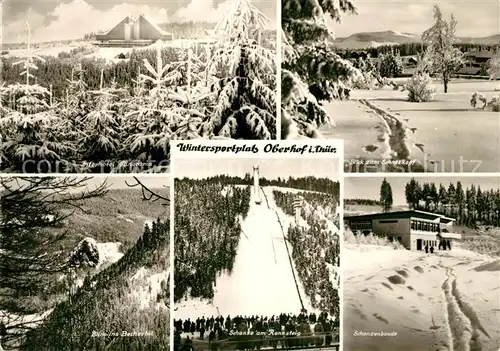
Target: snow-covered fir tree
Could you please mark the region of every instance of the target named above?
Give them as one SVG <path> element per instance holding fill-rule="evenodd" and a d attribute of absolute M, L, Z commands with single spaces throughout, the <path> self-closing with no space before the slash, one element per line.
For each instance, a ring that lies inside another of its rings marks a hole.
<path fill-rule="evenodd" d="M 59 117 L 49 104 L 51 94 L 48 89 L 36 84 L 32 85 L 30 79 L 35 77 L 30 73 L 39 69 L 34 62 L 45 60 L 36 54 L 36 50 L 31 50 L 31 36 L 29 24 L 27 23 L 28 38 L 27 49 L 25 53 L 21 55 L 23 59 L 15 63 L 15 65 L 22 65 L 24 70 L 19 74 L 26 79 L 25 84 L 13 84 L 6 89 L 5 94 L 9 96 L 10 105 L 8 110 L 0 116 L 0 126 L 2 141 L 0 145 L 0 155 L 2 155 L 2 167 L 13 170 L 21 170 L 25 172 L 40 172 L 47 171 L 47 165 L 54 161 L 61 160 L 63 154 L 69 152 L 71 147 L 60 138 L 65 132 Z M 37 164 L 37 161 L 49 161 L 43 165 Z M 25 161 L 34 161 L 28 163 Z"/>
<path fill-rule="evenodd" d="M 97 162 L 111 159 L 115 159 L 119 151 L 120 143 L 119 137 L 120 127 L 116 113 L 111 108 L 113 95 L 106 91 L 102 91 L 93 94 L 96 101 L 96 107 L 81 119 L 79 124 L 83 127 L 82 136 L 79 142 L 84 152 L 84 156 L 85 160 Z"/>
<path fill-rule="evenodd" d="M 200 138 L 200 131 L 202 122 L 206 117 L 206 112 L 209 102 L 209 98 L 214 95 L 210 92 L 203 73 L 206 68 L 206 63 L 203 62 L 199 56 L 194 54 L 191 48 L 184 51 L 179 55 L 181 60 L 173 73 L 176 74 L 171 78 L 178 80 L 173 85 L 177 88 L 170 94 L 176 112 L 182 116 L 181 120 L 175 132 L 174 139 L 187 140 Z"/>
<path fill-rule="evenodd" d="M 498 47 L 495 52 L 495 53 L 488 63 L 488 67 L 487 72 L 491 80 L 496 79 L 500 79 L 500 47 Z"/>
<path fill-rule="evenodd" d="M 438 5 L 434 5 L 434 24 L 422 34 L 422 40 L 429 45 L 428 57 L 432 65 L 432 72 L 440 76 L 444 86 L 444 93 L 448 93 L 448 85 L 452 75 L 463 66 L 464 62 L 463 54 L 458 48 L 453 45 L 457 41 L 456 34 L 456 30 L 457 22 L 452 13 L 449 21 L 445 20 Z"/>
<path fill-rule="evenodd" d="M 276 56 L 275 51 L 264 47 L 261 43 L 267 19 L 249 0 L 237 0 L 216 25 L 215 32 L 219 39 L 208 65 L 208 77 L 212 77 L 210 84 L 211 91 L 215 94 L 215 106 L 210 109 L 209 117 L 203 121 L 202 130 L 202 136 L 210 138 L 217 137 L 247 139 L 276 139 Z"/>
<path fill-rule="evenodd" d="M 140 84 L 150 85 L 151 89 L 143 96 L 135 96 L 130 103 L 130 107 L 131 111 L 125 117 L 127 124 L 124 129 L 128 136 L 126 143 L 127 151 L 142 161 L 149 161 L 153 163 L 162 162 L 167 159 L 169 152 L 169 144 L 183 116 L 173 109 L 174 105 L 170 96 L 174 88 L 167 83 L 173 80 L 176 73 L 172 68 L 177 62 L 164 64 L 162 56 L 162 51 L 161 44 L 157 42 L 156 53 L 156 63 L 152 63 L 147 59 L 144 60 L 144 66 L 148 74 L 140 74 Z"/>
<path fill-rule="evenodd" d="M 342 13 L 356 14 L 356 9 L 350 0 L 327 0 L 323 1 L 315 0 L 282 0 L 282 44 L 283 48 L 282 57 L 282 138 L 311 137 L 319 137 L 318 127 L 334 122 L 322 107 L 322 101 L 347 98 L 349 91 L 345 84 L 347 80 L 358 76 L 362 79 L 360 71 L 355 69 L 351 62 L 340 57 L 329 44 L 334 37 L 326 21 L 328 16 L 339 22 Z"/>
<path fill-rule="evenodd" d="M 390 52 L 385 54 L 381 55 L 380 62 L 381 60 L 380 67 L 380 75 L 383 77 L 387 77 L 391 78 L 399 76 L 403 73 L 403 65 L 402 60 L 399 53 Z"/>

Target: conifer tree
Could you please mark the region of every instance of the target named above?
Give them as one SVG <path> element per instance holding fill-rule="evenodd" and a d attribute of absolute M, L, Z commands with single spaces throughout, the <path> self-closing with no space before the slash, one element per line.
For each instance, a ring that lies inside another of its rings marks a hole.
<path fill-rule="evenodd" d="M 446 21 L 443 17 L 442 13 L 438 5 L 434 5 L 434 18 L 435 22 L 433 26 L 426 30 L 422 35 L 422 40 L 428 45 L 429 51 L 428 55 L 432 65 L 432 72 L 438 74 L 441 78 L 444 85 L 444 92 L 448 93 L 448 85 L 452 75 L 464 65 L 463 53 L 453 45 L 456 41 L 456 28 L 457 22 L 452 13 L 450 20 Z"/>
<path fill-rule="evenodd" d="M 20 56 L 24 59 L 15 63 L 15 65 L 23 65 L 24 70 L 19 74 L 26 77 L 26 84 L 14 84 L 8 87 L 7 94 L 12 97 L 13 103 L 3 116 L 0 116 L 0 130 L 4 131 L 1 136 L 3 140 L 0 146 L 0 155 L 2 155 L 2 167 L 14 170 L 22 170 L 27 173 L 35 171 L 42 172 L 46 171 L 45 166 L 41 166 L 35 162 L 42 160 L 50 162 L 60 160 L 64 154 L 70 151 L 71 147 L 60 138 L 65 134 L 64 125 L 48 103 L 51 94 L 47 89 L 36 84 L 32 85 L 29 78 L 35 78 L 30 72 L 38 70 L 35 61 L 44 62 L 44 59 L 36 55 L 36 50 L 31 50 L 31 36 L 29 24 L 27 24 L 28 32 L 27 51 Z M 25 161 L 35 161 L 28 166 Z"/>
<path fill-rule="evenodd" d="M 384 212 L 389 212 L 392 207 L 393 203 L 392 189 L 390 184 L 385 177 L 381 185 L 380 192 L 380 202 Z"/>
<path fill-rule="evenodd" d="M 356 10 L 353 4 L 348 0 L 335 1 L 331 0 L 322 1 L 314 0 L 282 0 L 282 43 L 283 47 L 282 58 L 282 112 L 281 120 L 282 138 L 311 137 L 319 137 L 318 128 L 324 125 L 335 123 L 322 107 L 322 102 L 336 99 L 347 98 L 348 90 L 345 84 L 347 80 L 357 76 L 362 79 L 360 72 L 354 68 L 351 62 L 340 57 L 328 43 L 333 39 L 333 34 L 327 24 L 327 16 L 339 22 L 343 13 L 355 14 Z"/>
<path fill-rule="evenodd" d="M 145 97 L 137 97 L 133 104 L 132 111 L 127 114 L 126 118 L 130 128 L 126 128 L 130 134 L 126 141 L 127 151 L 137 156 L 142 161 L 150 160 L 157 162 L 161 162 L 167 159 L 170 149 L 169 143 L 176 128 L 182 116 L 172 109 L 173 105 L 169 96 L 171 89 L 168 85 L 168 81 L 171 80 L 172 71 L 171 70 L 172 65 L 168 63 L 164 65 L 160 43 L 156 48 L 156 64 L 153 65 L 148 59 L 144 59 L 144 66 L 149 74 L 141 74 L 141 83 L 153 86 Z"/>
<path fill-rule="evenodd" d="M 86 160 L 95 161 L 102 161 L 116 158 L 119 147 L 119 132 L 120 126 L 114 111 L 110 109 L 112 95 L 106 92 L 102 91 L 96 95 L 96 108 L 89 112 L 86 116 L 81 119 L 80 124 L 83 128 L 82 132 L 83 136 L 80 141 L 80 144 Z"/>
<path fill-rule="evenodd" d="M 380 74 L 383 77 L 388 77 L 390 78 L 400 76 L 403 72 L 403 64 L 401 58 L 399 54 L 395 54 L 392 52 L 381 55 Z"/>

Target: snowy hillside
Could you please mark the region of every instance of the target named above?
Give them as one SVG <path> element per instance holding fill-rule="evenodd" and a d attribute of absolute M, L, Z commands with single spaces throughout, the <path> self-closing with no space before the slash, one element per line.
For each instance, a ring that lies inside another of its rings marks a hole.
<path fill-rule="evenodd" d="M 88 349 L 98 349 L 106 347 L 112 350 L 120 350 L 127 347 L 138 349 L 149 347 L 156 349 L 168 349 L 169 341 L 169 290 L 168 286 L 169 274 L 169 222 L 156 221 L 149 227 L 145 227 L 144 232 L 132 248 L 125 253 L 120 259 L 95 275 L 86 277 L 78 290 L 64 303 L 59 303 L 41 326 L 28 335 L 27 350 L 50 349 L 70 349 L 74 343 L 81 345 L 86 344 Z M 116 259 L 120 256 L 115 250 L 120 245 L 98 244 L 100 256 Z M 104 333 L 115 333 L 120 336 L 123 332 L 138 333 L 134 338 L 90 337 L 97 330 Z M 72 326 L 78 324 L 78 329 Z"/>
<path fill-rule="evenodd" d="M 376 345 L 378 349 L 390 351 L 406 350 L 411 351 L 431 350 L 448 351 L 470 351 L 474 350 L 497 351 L 500 344 L 500 294 L 500 262 L 494 258 L 458 248 L 448 251 L 429 254 L 414 251 L 400 250 L 374 245 L 362 245 L 346 244 L 343 249 L 344 279 L 344 344 L 348 350 L 363 349 Z M 397 332 L 397 336 L 383 337 L 375 336 L 353 337 L 354 331 L 373 331 Z"/>

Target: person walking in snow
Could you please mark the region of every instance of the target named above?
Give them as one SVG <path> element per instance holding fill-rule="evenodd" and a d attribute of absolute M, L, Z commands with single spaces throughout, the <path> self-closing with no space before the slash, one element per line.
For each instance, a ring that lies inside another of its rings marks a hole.
<path fill-rule="evenodd" d="M 425 248 L 425 252 L 428 253 L 429 249 L 428 245 L 426 245 Z"/>
<path fill-rule="evenodd" d="M 432 245 L 430 248 L 430 253 L 432 254 L 434 252 L 434 248 Z"/>

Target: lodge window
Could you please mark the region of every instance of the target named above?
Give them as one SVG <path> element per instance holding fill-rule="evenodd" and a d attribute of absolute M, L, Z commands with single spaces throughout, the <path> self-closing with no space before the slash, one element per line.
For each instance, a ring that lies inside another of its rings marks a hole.
<path fill-rule="evenodd" d="M 380 220 L 379 223 L 385 224 L 390 223 L 398 223 L 398 220 Z"/>
<path fill-rule="evenodd" d="M 357 222 L 352 222 L 351 225 L 351 229 L 354 230 L 371 230 L 372 228 L 372 226 L 371 221 L 359 221 Z"/>
<path fill-rule="evenodd" d="M 433 223 L 416 220 L 411 220 L 411 229 L 414 230 L 430 232 L 438 232 L 439 230 L 439 224 L 437 223 Z"/>

